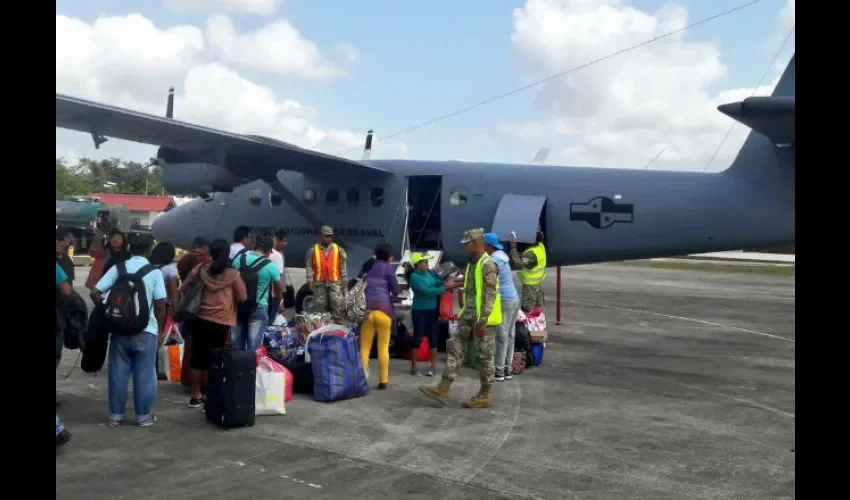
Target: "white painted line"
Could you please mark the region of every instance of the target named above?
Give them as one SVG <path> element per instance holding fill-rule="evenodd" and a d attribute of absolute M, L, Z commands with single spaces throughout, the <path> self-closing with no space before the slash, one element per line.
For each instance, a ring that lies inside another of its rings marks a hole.
<path fill-rule="evenodd" d="M 721 328 L 729 330 L 733 330 L 772 338 L 792 343 L 795 343 L 795 340 L 768 333 L 751 330 L 734 326 L 721 324 L 698 319 L 659 313 L 650 311 L 628 308 L 569 300 L 564 300 L 563 302 L 586 306 L 595 307 L 645 314 L 698 323 Z"/>

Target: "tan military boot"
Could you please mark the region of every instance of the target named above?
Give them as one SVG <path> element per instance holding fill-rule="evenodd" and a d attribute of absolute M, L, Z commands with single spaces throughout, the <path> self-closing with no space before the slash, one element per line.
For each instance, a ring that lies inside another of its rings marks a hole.
<path fill-rule="evenodd" d="M 448 400 L 448 393 L 452 382 L 442 379 L 438 385 L 434 386 L 420 386 L 420 391 L 426 395 L 441 402 L 446 403 Z"/>
<path fill-rule="evenodd" d="M 474 396 L 469 400 L 463 403 L 466 408 L 488 408 L 491 406 L 492 402 L 489 389 L 484 389 L 482 388 L 477 395 Z"/>

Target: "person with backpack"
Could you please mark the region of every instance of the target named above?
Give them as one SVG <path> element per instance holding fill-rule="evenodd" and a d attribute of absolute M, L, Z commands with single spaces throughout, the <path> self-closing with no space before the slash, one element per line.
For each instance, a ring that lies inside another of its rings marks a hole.
<path fill-rule="evenodd" d="M 376 248 L 374 259 L 370 259 L 361 269 L 366 282 L 366 306 L 368 313 L 360 328 L 360 354 L 363 367 L 368 377 L 368 370 L 372 345 L 377 336 L 378 346 L 379 384 L 377 388 L 381 390 L 386 389 L 388 383 L 389 361 L 389 343 L 396 320 L 392 297 L 400 294 L 400 287 L 395 274 L 395 267 L 392 263 L 393 257 L 393 247 L 387 244 L 381 244 Z"/>
<path fill-rule="evenodd" d="M 239 305 L 236 323 L 231 330 L 231 344 L 234 349 L 256 351 L 262 344 L 264 333 L 269 322 L 268 309 L 269 299 L 273 292 L 279 296 L 283 293 L 280 273 L 277 267 L 269 258 L 273 246 L 271 238 L 265 235 L 261 235 L 256 238 L 254 250 L 241 249 L 232 260 L 233 267 L 237 269 L 246 287 L 247 293 L 247 299 Z"/>
<path fill-rule="evenodd" d="M 237 305 L 244 302 L 248 297 L 245 284 L 237 270 L 232 268 L 229 256 L 229 245 L 225 239 L 215 239 L 210 246 L 210 255 L 213 260 L 213 264 L 199 263 L 188 275 L 181 289 L 185 292 L 199 278 L 203 283 L 200 305 L 193 319 L 187 321 L 189 329 L 193 332 L 191 342 L 186 346 L 192 351 L 190 355 L 190 380 L 192 395 L 188 404 L 190 408 L 197 408 L 204 404 L 201 388 L 203 376 L 209 369 L 213 350 L 223 348 L 226 342 L 227 334 L 237 321 Z"/>
<path fill-rule="evenodd" d="M 111 338 L 108 355 L 108 397 L 110 415 L 108 425 L 114 428 L 124 422 L 129 379 L 133 378 L 135 416 L 137 424 L 144 427 L 154 424 L 156 418 L 153 411 L 157 388 L 156 358 L 158 347 L 158 337 L 165 324 L 167 294 L 162 273 L 156 271 L 156 267 L 150 264 L 146 256 L 151 250 L 153 239 L 149 234 L 135 234 L 130 237 L 130 259 L 116 263 L 97 283 L 91 293 L 92 302 L 105 304 L 103 320 L 107 325 Z M 103 294 L 107 294 L 104 302 Z"/>

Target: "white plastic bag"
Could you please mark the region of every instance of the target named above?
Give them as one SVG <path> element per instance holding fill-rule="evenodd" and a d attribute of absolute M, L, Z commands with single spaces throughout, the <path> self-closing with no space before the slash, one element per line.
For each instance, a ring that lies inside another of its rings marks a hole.
<path fill-rule="evenodd" d="M 278 313 L 275 317 L 273 321 L 269 326 L 283 326 L 287 325 L 287 321 L 286 319 L 282 314 Z"/>
<path fill-rule="evenodd" d="M 547 327 L 547 324 L 544 312 L 539 308 L 530 312 L 526 317 L 525 323 L 530 332 L 541 331 L 546 331 Z"/>
<path fill-rule="evenodd" d="M 454 319 L 448 321 L 448 328 L 449 338 L 452 339 L 457 335 L 459 328 L 458 320 Z"/>
<path fill-rule="evenodd" d="M 263 357 L 257 365 L 255 392 L 255 416 L 270 415 L 285 415 L 285 384 L 286 373 L 282 366 L 276 363 L 268 357 Z"/>

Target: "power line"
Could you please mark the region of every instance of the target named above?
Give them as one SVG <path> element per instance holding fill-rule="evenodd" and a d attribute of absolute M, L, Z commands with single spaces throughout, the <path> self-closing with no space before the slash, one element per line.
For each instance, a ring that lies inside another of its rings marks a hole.
<path fill-rule="evenodd" d="M 773 67 L 776 61 L 795 30 L 795 24 L 786 36 L 783 42 L 775 54 L 750 96 L 753 97 Z M 733 121 L 729 128 L 720 142 L 718 146 L 708 161 L 702 172 L 705 173 L 718 154 L 731 132 L 738 122 L 734 120 Z"/>
<path fill-rule="evenodd" d="M 574 72 L 634 50 L 657 41 L 725 16 L 759 3 L 764 0 L 753 0 L 748 2 L 714 15 L 695 22 L 680 28 L 649 39 L 635 45 L 617 51 L 545 78 L 463 108 L 391 134 L 374 140 L 374 142 L 379 142 L 396 137 L 455 116 L 534 87 Z M 360 145 L 338 154 L 344 155 L 360 149 Z"/>

